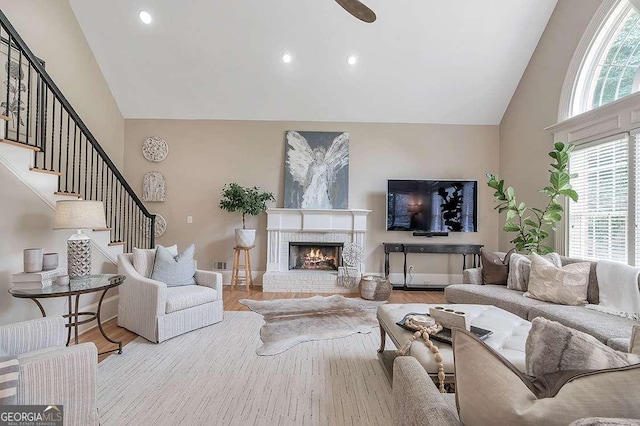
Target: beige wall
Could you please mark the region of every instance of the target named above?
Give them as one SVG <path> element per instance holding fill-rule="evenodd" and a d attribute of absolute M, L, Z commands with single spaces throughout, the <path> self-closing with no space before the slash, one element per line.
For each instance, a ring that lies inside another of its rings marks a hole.
<path fill-rule="evenodd" d="M 121 167 L 123 158 L 124 121 L 71 9 L 66 0 L 0 0 L 0 8 L 35 54 L 46 62 L 46 69 L 115 163 Z M 60 252 L 62 264 L 66 264 L 66 240 L 70 234 L 62 231 L 52 231 L 53 210 L 8 171 L 4 166 L 0 165 L 0 198 L 3 204 L 0 214 L 0 291 L 4 296 L 0 298 L 0 324 L 12 323 L 41 316 L 34 302 L 16 299 L 7 295 L 10 274 L 22 271 L 22 249 L 30 247 L 42 247 L 47 251 Z M 94 272 L 115 272 L 115 267 L 95 249 L 94 252 Z M 66 312 L 66 300 L 51 300 L 43 303 L 49 315 Z M 80 301 L 83 306 L 96 302 L 94 298 L 87 296 Z"/>
<path fill-rule="evenodd" d="M 124 134 L 124 120 L 71 8 L 67 0 L 0 0 L 0 8 L 33 52 L 46 63 L 46 69 L 65 96 L 116 165 L 121 169 Z"/>
<path fill-rule="evenodd" d="M 557 5 L 504 116 L 500 126 L 500 174 L 508 186 L 513 186 L 519 199 L 530 205 L 542 207 L 547 198 L 536 191 L 548 183 L 548 165 L 551 159 L 547 154 L 552 148 L 554 137 L 545 128 L 557 122 L 558 107 L 562 87 L 567 69 L 576 48 L 587 26 L 603 0 L 559 0 Z M 509 242 L 515 235 L 500 231 L 500 247 L 503 251 L 512 246 Z M 553 234 L 548 241 L 553 246 Z M 500 226 L 504 223 L 501 219 Z"/>
<path fill-rule="evenodd" d="M 369 219 L 366 268 L 368 272 L 382 272 L 383 259 L 382 242 L 482 243 L 491 248 L 497 248 L 498 224 L 490 191 L 485 184 L 484 173 L 498 171 L 498 126 L 477 126 L 296 122 L 152 120 L 125 120 L 125 176 L 140 195 L 143 175 L 149 171 L 161 171 L 167 179 L 167 202 L 146 204 L 150 211 L 162 214 L 168 221 L 167 233 L 157 241 L 166 245 L 177 243 L 182 250 L 190 241 L 196 244 L 199 267 L 210 268 L 213 260 L 227 260 L 231 265 L 234 229 L 242 224 L 240 215 L 219 210 L 220 191 L 225 183 L 235 181 L 246 186 L 256 185 L 275 193 L 277 201 L 273 207 L 283 207 L 285 130 L 350 131 L 350 173 L 349 208 L 372 209 Z M 479 232 L 454 235 L 430 240 L 413 236 L 407 232 L 385 232 L 385 204 L 386 182 L 388 178 L 469 178 L 479 180 Z M 460 273 L 461 261 L 459 256 L 435 255 L 415 257 L 416 272 L 447 273 Z M 253 270 L 264 271 L 266 252 L 266 215 L 248 218 L 248 226 L 258 228 L 257 248 L 252 251 Z M 141 152 L 142 143 L 150 136 L 160 136 L 169 143 L 169 156 L 162 163 L 152 163 L 145 160 Z M 394 260 L 394 271 L 401 271 L 400 256 Z M 193 224 L 187 224 L 187 215 L 193 216 Z"/>

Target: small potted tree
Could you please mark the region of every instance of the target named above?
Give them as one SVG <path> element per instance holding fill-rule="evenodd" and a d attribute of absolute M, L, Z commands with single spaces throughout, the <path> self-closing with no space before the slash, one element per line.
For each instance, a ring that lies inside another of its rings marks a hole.
<path fill-rule="evenodd" d="M 240 212 L 242 215 L 242 228 L 236 229 L 236 245 L 240 247 L 252 247 L 255 242 L 255 229 L 246 229 L 245 215 L 257 215 L 267 210 L 266 202 L 275 200 L 273 193 L 264 191 L 257 187 L 244 187 L 234 182 L 225 185 L 221 193 L 220 208 L 229 212 Z"/>

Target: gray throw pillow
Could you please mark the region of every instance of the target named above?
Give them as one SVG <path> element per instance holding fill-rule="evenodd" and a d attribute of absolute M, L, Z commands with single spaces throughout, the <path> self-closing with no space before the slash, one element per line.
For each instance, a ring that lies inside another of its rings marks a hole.
<path fill-rule="evenodd" d="M 539 376 L 565 370 L 598 370 L 622 367 L 640 363 L 640 356 L 614 350 L 590 335 L 542 317 L 533 318 L 531 329 L 526 342 L 525 355 L 527 375 Z"/>
<path fill-rule="evenodd" d="M 195 246 L 192 244 L 183 252 L 175 256 L 166 248 L 162 246 L 157 247 L 151 279 L 164 282 L 168 287 L 190 285 L 195 285 L 195 264 L 194 260 Z"/>
<path fill-rule="evenodd" d="M 516 253 L 515 253 L 510 256 L 508 277 L 507 280 L 507 288 L 513 290 L 524 292 L 527 292 L 531 266 L 531 262 L 528 256 Z M 549 253 L 541 256 L 552 263 L 557 267 L 561 267 L 562 265 L 560 256 L 556 253 Z"/>

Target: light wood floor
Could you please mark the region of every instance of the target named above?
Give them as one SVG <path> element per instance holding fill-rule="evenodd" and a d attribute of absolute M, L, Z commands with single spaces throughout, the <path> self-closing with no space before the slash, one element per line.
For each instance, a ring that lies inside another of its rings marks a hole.
<path fill-rule="evenodd" d="M 223 290 L 224 310 L 229 311 L 250 311 L 247 307 L 239 303 L 239 300 L 244 299 L 264 300 L 298 298 L 305 298 L 317 295 L 327 295 L 319 293 L 264 293 L 260 288 L 247 290 L 243 287 L 237 289 L 231 290 L 229 286 L 225 286 Z M 445 303 L 443 291 L 409 291 L 393 290 L 387 303 Z M 114 340 L 121 340 L 124 346 L 135 339 L 138 335 L 118 326 L 115 318 L 104 323 L 103 328 L 106 334 Z M 79 342 L 93 342 L 97 346 L 98 352 L 102 352 L 112 349 L 114 345 L 104 339 L 96 327 L 79 336 Z M 111 354 L 99 355 L 100 362 Z M 343 294 L 347 297 L 357 297 L 360 295 L 355 294 Z"/>

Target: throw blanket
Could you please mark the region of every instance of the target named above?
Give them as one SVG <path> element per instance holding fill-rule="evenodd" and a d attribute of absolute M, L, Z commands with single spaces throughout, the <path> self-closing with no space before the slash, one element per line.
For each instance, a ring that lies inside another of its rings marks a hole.
<path fill-rule="evenodd" d="M 600 305 L 588 305 L 587 307 L 593 309 L 629 318 L 636 319 L 640 317 L 640 291 L 638 281 L 640 274 L 640 268 L 633 267 L 619 262 L 607 261 L 603 260 L 598 262 L 596 269 L 596 273 L 598 281 Z"/>

